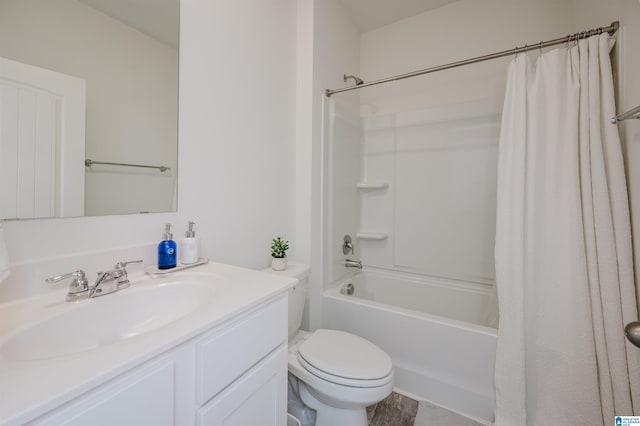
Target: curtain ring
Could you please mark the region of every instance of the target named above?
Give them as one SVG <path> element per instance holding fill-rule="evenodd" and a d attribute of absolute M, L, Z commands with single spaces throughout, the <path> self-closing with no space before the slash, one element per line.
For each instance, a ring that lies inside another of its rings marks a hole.
<path fill-rule="evenodd" d="M 566 40 L 565 45 L 566 48 L 570 48 L 570 45 L 572 41 L 574 35 L 572 34 L 570 34 L 566 36 Z"/>

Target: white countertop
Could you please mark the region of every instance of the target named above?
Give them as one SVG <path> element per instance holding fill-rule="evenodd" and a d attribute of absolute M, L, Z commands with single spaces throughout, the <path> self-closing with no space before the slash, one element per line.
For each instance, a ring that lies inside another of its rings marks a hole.
<path fill-rule="evenodd" d="M 285 292 L 298 281 L 293 278 L 215 263 L 205 265 L 157 278 L 147 276 L 131 277 L 131 288 L 102 297 L 73 303 L 65 302 L 66 289 L 39 297 L 0 304 L 0 345 L 17 332 L 33 323 L 87 303 L 96 303 L 121 293 L 178 279 L 183 280 L 196 279 L 200 281 L 209 278 L 218 285 L 215 296 L 207 304 L 185 316 L 155 330 L 102 347 L 47 359 L 25 361 L 5 358 L 0 347 L 0 424 L 5 425 L 23 424 L 66 402 L 70 401 L 106 381 L 244 312 Z M 75 324 L 69 324 L 66 332 L 73 333 Z"/>

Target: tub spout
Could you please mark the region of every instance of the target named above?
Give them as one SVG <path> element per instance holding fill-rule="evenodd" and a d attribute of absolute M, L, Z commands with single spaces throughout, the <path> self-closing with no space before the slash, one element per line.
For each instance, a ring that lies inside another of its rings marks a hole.
<path fill-rule="evenodd" d="M 362 263 L 363 262 L 349 259 L 346 259 L 345 262 L 345 267 L 349 268 L 353 268 L 362 269 Z"/>

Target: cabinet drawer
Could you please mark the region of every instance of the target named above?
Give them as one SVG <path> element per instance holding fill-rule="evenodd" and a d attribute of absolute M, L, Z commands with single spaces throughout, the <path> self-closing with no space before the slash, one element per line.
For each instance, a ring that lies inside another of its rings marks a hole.
<path fill-rule="evenodd" d="M 132 426 L 170 426 L 174 424 L 174 404 L 175 362 L 171 359 L 164 359 L 125 375 L 108 384 L 103 388 L 90 393 L 67 406 L 33 421 L 28 425 L 49 426 L 84 426 L 88 425 L 97 426 L 109 426 L 113 425 Z"/>
<path fill-rule="evenodd" d="M 197 401 L 201 405 L 210 399 L 257 363 L 279 345 L 287 340 L 287 295 L 283 294 L 280 298 L 221 331 L 213 333 L 199 341 L 197 345 Z"/>
<path fill-rule="evenodd" d="M 287 344 L 282 344 L 279 349 L 274 351 L 258 364 L 198 411 L 197 420 L 197 426 L 245 426 L 249 425 L 278 426 L 286 423 L 287 400 L 286 388 L 287 378 Z"/>

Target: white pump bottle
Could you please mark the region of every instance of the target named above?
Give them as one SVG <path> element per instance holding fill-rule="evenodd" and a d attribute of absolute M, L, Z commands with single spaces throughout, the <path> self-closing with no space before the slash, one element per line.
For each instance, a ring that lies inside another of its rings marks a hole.
<path fill-rule="evenodd" d="M 185 238 L 182 240 L 181 247 L 181 263 L 186 265 L 195 263 L 199 260 L 198 247 L 198 243 L 195 237 L 195 231 L 193 230 L 194 222 L 190 221 L 188 223 L 188 230 L 185 234 Z"/>

